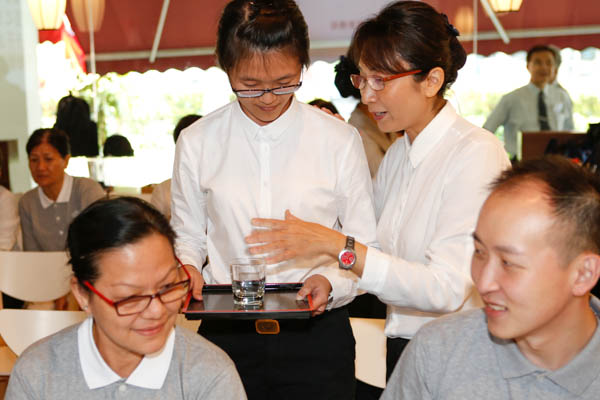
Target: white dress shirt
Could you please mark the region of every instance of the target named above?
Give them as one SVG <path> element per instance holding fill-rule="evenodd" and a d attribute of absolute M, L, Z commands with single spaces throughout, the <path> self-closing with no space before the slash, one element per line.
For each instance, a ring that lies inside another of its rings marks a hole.
<path fill-rule="evenodd" d="M 506 150 L 512 155 L 520 155 L 520 150 L 518 134 L 524 131 L 540 131 L 538 112 L 538 97 L 541 89 L 530 83 L 503 96 L 482 127 L 494 133 L 499 126 L 504 125 L 504 141 Z M 547 84 L 543 89 L 547 111 L 548 123 L 551 131 L 573 130 L 572 107 L 569 107 L 568 100 L 562 93 L 550 88 Z"/>
<path fill-rule="evenodd" d="M 299 218 L 333 228 L 343 227 L 343 232 L 366 244 L 375 244 L 376 230 L 372 196 L 372 184 L 366 159 L 359 135 L 355 128 L 311 106 L 299 102 L 293 98 L 291 105 L 278 119 L 265 126 L 259 126 L 244 113 L 237 100 L 202 118 L 183 131 L 177 142 L 172 187 L 172 224 L 178 236 L 177 251 L 183 263 L 201 267 L 208 254 L 210 263 L 202 272 L 207 283 L 231 283 L 229 263 L 233 258 L 248 255 L 248 247 L 243 238 L 252 232 L 251 219 L 257 217 L 283 219 L 286 208 Z M 333 308 L 351 301 L 356 293 L 357 277 L 330 264 L 310 268 L 301 259 L 267 266 L 267 282 L 299 282 L 316 273 L 326 276 L 332 285 Z"/>
<path fill-rule="evenodd" d="M 9 251 L 14 249 L 18 242 L 19 228 L 18 201 L 15 195 L 4 187 L 0 185 L 0 250 Z"/>
<path fill-rule="evenodd" d="M 378 220 L 377 237 L 382 250 L 368 249 L 364 271 L 358 287 L 376 295 L 388 305 L 385 332 L 388 337 L 401 337 L 410 339 L 423 324 L 437 316 L 479 303 L 470 276 L 470 264 L 474 246 L 472 237 L 479 211 L 488 194 L 488 184 L 510 165 L 500 141 L 488 132 L 471 124 L 457 114 L 448 102 L 411 144 L 406 134 L 389 148 L 380 166 L 375 185 L 375 203 Z"/>
<path fill-rule="evenodd" d="M 89 317 L 78 327 L 78 348 L 81 368 L 87 385 L 90 389 L 94 389 L 106 386 L 123 379 L 115 372 L 110 368 L 101 355 L 94 340 L 92 331 L 93 325 L 93 318 Z M 175 329 L 173 328 L 164 346 L 158 351 L 152 354 L 148 354 L 144 356 L 139 364 L 125 381 L 125 383 L 135 386 L 150 389 L 159 389 L 162 387 L 170 367 L 175 341 Z"/>

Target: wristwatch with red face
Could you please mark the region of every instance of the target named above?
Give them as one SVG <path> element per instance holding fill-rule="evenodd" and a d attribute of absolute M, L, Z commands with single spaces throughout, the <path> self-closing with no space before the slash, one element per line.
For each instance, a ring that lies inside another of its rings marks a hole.
<path fill-rule="evenodd" d="M 354 266 L 356 262 L 355 241 L 353 237 L 347 235 L 346 240 L 346 244 L 344 249 L 340 252 L 338 256 L 339 266 L 342 269 L 349 270 Z"/>

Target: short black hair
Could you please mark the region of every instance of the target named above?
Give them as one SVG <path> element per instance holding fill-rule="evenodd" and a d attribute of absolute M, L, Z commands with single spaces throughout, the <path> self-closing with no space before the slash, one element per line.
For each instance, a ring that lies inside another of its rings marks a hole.
<path fill-rule="evenodd" d="M 67 240 L 67 248 L 70 258 L 69 262 L 72 267 L 75 278 L 81 283 L 88 281 L 93 284 L 100 276 L 97 263 L 100 256 L 106 252 L 137 242 L 155 233 L 164 236 L 174 249 L 175 233 L 164 216 L 150 204 L 141 199 L 133 197 L 119 197 L 112 199 L 101 199 L 91 204 L 74 219 L 69 226 Z"/>
<path fill-rule="evenodd" d="M 173 132 L 173 137 L 175 142 L 177 142 L 179 136 L 182 130 L 184 129 L 202 117 L 201 115 L 194 114 L 190 114 L 181 118 L 176 125 Z"/>
<path fill-rule="evenodd" d="M 134 151 L 128 139 L 124 136 L 118 134 L 114 134 L 107 138 L 104 144 L 103 149 L 103 155 L 108 156 L 121 157 L 134 156 Z"/>
<path fill-rule="evenodd" d="M 303 66 L 308 66 L 310 61 L 309 54 L 309 41 L 307 25 L 301 12 L 294 0 L 233 0 L 225 7 L 219 22 L 216 47 L 216 54 L 219 65 L 227 73 L 234 69 L 239 61 L 256 52 L 263 53 L 273 50 L 289 51 L 292 55 L 297 57 L 299 62 Z"/>
<path fill-rule="evenodd" d="M 65 132 L 58 128 L 41 128 L 34 131 L 29 138 L 26 145 L 26 151 L 29 156 L 35 147 L 36 147 L 42 143 L 47 143 L 56 149 L 63 159 L 70 155 L 70 141 L 68 136 Z"/>
<path fill-rule="evenodd" d="M 540 52 L 550 52 L 555 60 L 555 64 L 558 64 L 555 51 L 549 46 L 547 45 L 536 45 L 534 46 L 528 50 L 526 58 L 526 62 L 529 63 L 533 55 L 534 54 Z"/>
<path fill-rule="evenodd" d="M 329 110 L 334 114 L 339 114 L 339 112 L 333 103 L 320 98 L 318 98 L 313 100 L 308 103 L 309 105 L 316 106 L 320 108 L 325 108 Z"/>
<path fill-rule="evenodd" d="M 459 32 L 450 24 L 446 15 L 441 14 L 428 4 L 420 1 L 396 1 L 383 8 L 377 15 L 362 22 L 355 31 L 350 45 L 349 56 L 357 66 L 361 62 L 370 69 L 383 73 L 394 74 L 405 72 L 402 62 L 408 63 L 410 70 L 419 69 L 423 72 L 412 76 L 417 81 L 422 81 L 432 68 L 439 67 L 444 70 L 444 82 L 437 95 L 442 98 L 446 90 L 457 78 L 459 69 L 463 67 L 467 58 L 466 52 L 458 40 Z"/>
<path fill-rule="evenodd" d="M 517 190 L 527 183 L 540 183 L 556 218 L 558 228 L 554 230 L 560 235 L 560 241 L 566 250 L 566 256 L 569 260 L 586 250 L 600 255 L 600 178 L 588 169 L 577 165 L 567 158 L 556 155 L 550 155 L 540 159 L 530 160 L 517 163 L 510 169 L 504 171 L 491 185 L 494 192 Z"/>

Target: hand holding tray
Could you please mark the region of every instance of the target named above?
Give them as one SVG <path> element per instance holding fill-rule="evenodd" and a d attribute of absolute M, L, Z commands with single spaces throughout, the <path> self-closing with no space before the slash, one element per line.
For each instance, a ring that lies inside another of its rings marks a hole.
<path fill-rule="evenodd" d="M 185 303 L 182 311 L 189 320 L 205 319 L 308 319 L 314 309 L 311 295 L 308 295 L 306 300 L 296 300 L 297 292 L 302 288 L 302 283 L 266 283 L 263 306 L 239 306 L 234 304 L 231 284 L 219 285 L 203 285 L 203 301 L 198 301 L 190 297 Z"/>

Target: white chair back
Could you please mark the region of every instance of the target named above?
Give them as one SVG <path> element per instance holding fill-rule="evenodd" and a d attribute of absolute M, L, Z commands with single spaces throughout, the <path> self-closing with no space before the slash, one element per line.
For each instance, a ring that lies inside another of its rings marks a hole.
<path fill-rule="evenodd" d="M 384 333 L 385 319 L 359 318 L 350 318 L 351 325 L 356 342 L 355 374 L 357 379 L 376 387 L 385 388 L 386 384 L 386 343 L 387 339 Z"/>
<path fill-rule="evenodd" d="M 75 311 L 31 310 L 15 309 L 0 309 L 0 334 L 7 346 L 0 347 L 0 376 L 9 376 L 18 356 L 29 346 L 39 340 L 45 337 L 53 334 L 67 327 L 83 321 L 87 316 L 86 312 Z"/>
<path fill-rule="evenodd" d="M 13 309 L 2 309 L 0 312 L 0 334 L 10 349 L 18 356 L 31 344 L 43 338 L 82 321 L 87 317 L 87 313 L 80 311 L 31 310 Z"/>
<path fill-rule="evenodd" d="M 66 252 L 18 252 L 0 251 L 0 292 L 21 300 L 32 302 L 41 302 L 54 300 L 67 294 L 70 290 L 70 284 L 71 270 L 67 263 L 68 258 Z"/>

